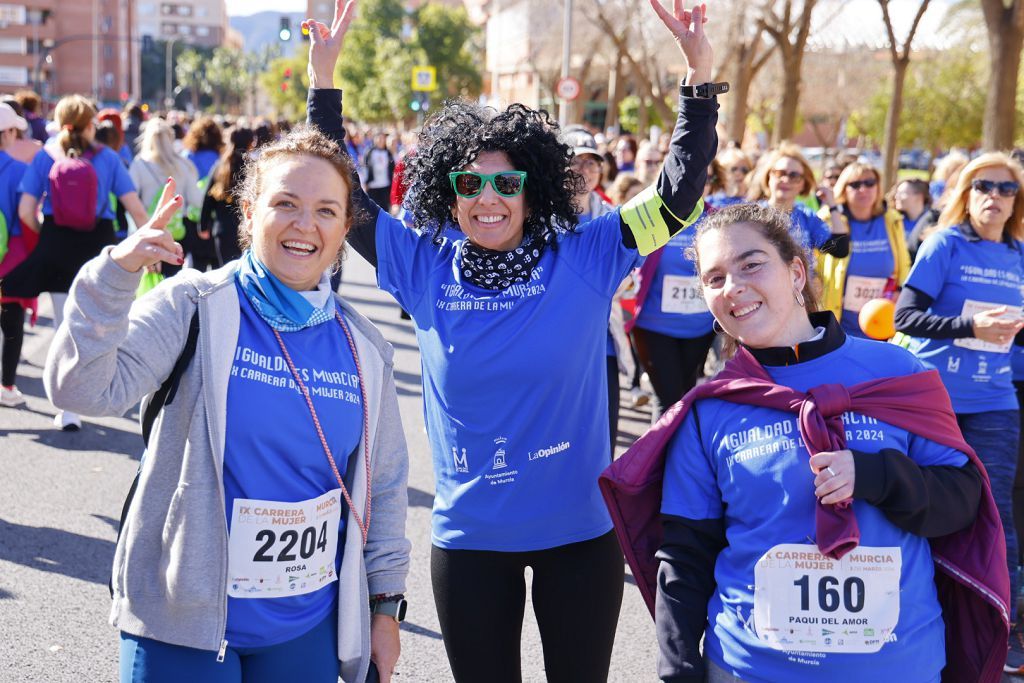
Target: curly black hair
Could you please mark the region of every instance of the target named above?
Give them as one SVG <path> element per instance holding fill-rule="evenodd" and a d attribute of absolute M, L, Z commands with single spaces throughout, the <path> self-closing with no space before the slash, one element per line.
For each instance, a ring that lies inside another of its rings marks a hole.
<path fill-rule="evenodd" d="M 461 100 L 448 100 L 441 109 L 427 120 L 420 135 L 416 152 L 409 157 L 405 171 L 408 190 L 406 207 L 412 214 L 415 224 L 425 230 L 432 230 L 434 240 L 438 242 L 445 223 L 451 221 L 451 209 L 457 198 L 448 176 L 450 172 L 462 170 L 483 152 L 500 151 L 506 153 L 515 169 L 528 173 L 524 192 L 528 209 L 523 231 L 526 235 L 553 245 L 558 233 L 573 230 L 578 222 L 579 207 L 574 202 L 575 195 L 585 189 L 585 180 L 571 169 L 572 149 L 560 141 L 558 124 L 543 110 L 534 110 L 517 103 L 502 111 Z"/>

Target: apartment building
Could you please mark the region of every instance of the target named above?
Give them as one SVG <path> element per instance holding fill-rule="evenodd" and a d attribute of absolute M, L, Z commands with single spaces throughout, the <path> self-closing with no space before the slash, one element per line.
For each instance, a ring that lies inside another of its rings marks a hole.
<path fill-rule="evenodd" d="M 228 32 L 228 19 L 225 0 L 137 0 L 137 28 L 139 35 L 163 41 L 174 39 L 205 47 L 215 47 L 223 44 Z"/>

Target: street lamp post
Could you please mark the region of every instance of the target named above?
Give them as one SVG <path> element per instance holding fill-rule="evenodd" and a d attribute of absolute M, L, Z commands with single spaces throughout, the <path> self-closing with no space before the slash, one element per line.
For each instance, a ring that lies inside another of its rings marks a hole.
<path fill-rule="evenodd" d="M 164 100 L 165 108 L 169 110 L 173 108 L 174 102 L 172 75 L 173 69 L 173 47 L 179 38 L 173 37 L 166 42 L 165 51 L 165 96 Z"/>

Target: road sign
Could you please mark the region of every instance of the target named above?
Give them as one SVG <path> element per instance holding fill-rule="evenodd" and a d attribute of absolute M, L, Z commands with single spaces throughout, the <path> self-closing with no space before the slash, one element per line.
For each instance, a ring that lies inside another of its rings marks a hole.
<path fill-rule="evenodd" d="M 576 78 L 569 76 L 560 79 L 556 86 L 556 93 L 559 98 L 569 101 L 573 101 L 578 98 L 581 93 L 581 84 Z"/>
<path fill-rule="evenodd" d="M 437 89 L 437 81 L 436 68 L 431 66 L 418 66 L 412 68 L 412 77 L 411 86 L 413 91 L 424 92 L 429 92 Z"/>

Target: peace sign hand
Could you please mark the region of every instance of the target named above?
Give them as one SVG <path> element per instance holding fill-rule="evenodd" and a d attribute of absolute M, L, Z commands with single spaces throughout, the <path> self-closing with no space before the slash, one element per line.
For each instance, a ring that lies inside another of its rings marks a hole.
<path fill-rule="evenodd" d="M 302 28 L 308 29 L 310 37 L 309 62 L 307 69 L 311 88 L 334 88 L 334 69 L 340 54 L 345 35 L 355 15 L 357 4 L 356 0 L 335 0 L 334 18 L 330 27 L 323 23 L 309 18 L 302 22 Z"/>
<path fill-rule="evenodd" d="M 651 6 L 665 25 L 672 33 L 687 61 L 689 71 L 687 77 L 687 84 L 696 85 L 710 82 L 712 77 L 713 51 L 702 25 L 707 21 L 705 3 L 696 4 L 690 11 L 683 8 L 683 0 L 672 0 L 674 11 L 670 12 L 661 4 L 661 0 L 650 0 Z"/>
<path fill-rule="evenodd" d="M 112 249 L 110 253 L 112 259 L 126 271 L 136 272 L 163 262 L 180 266 L 184 261 L 182 247 L 172 237 L 166 226 L 169 220 L 182 207 L 182 196 L 175 194 L 176 185 L 173 179 L 169 178 L 163 190 L 155 213 L 148 222 Z"/>

